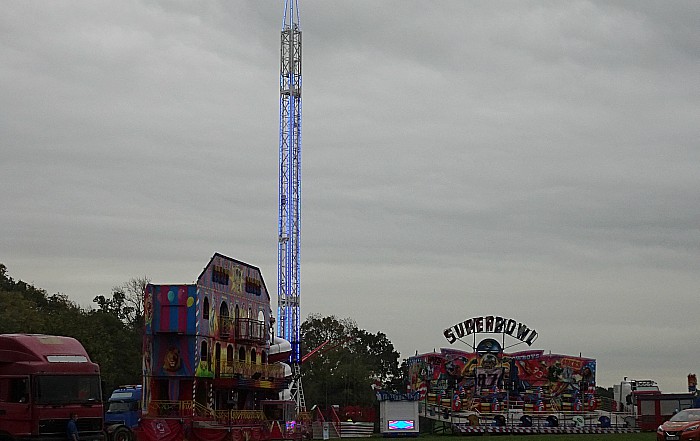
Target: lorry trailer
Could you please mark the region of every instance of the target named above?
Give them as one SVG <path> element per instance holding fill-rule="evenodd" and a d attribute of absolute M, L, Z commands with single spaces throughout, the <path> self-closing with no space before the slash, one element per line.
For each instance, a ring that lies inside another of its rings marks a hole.
<path fill-rule="evenodd" d="M 77 425 L 81 441 L 103 441 L 103 411 L 99 365 L 92 362 L 82 345 L 76 340 L 69 337 L 38 334 L 0 334 L 0 441 L 65 441 L 68 421 L 73 413 L 78 415 Z"/>

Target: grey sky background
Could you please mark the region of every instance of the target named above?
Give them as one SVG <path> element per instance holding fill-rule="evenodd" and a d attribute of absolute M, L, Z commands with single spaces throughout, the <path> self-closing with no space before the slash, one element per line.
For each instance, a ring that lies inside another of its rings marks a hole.
<path fill-rule="evenodd" d="M 541 335 L 532 348 L 598 359 L 597 385 L 608 387 L 623 377 L 656 379 L 667 392 L 685 392 L 687 373 L 700 371 L 700 143 L 700 3 L 696 1 L 539 1 L 301 1 L 303 40 L 303 93 L 302 312 L 354 318 L 361 329 L 384 332 L 404 357 L 448 346 L 442 330 L 470 317 L 501 314 L 533 326 Z M 10 1 L 3 2 L 0 31 L 0 258 L 12 276 L 84 304 L 133 277 L 146 275 L 157 283 L 192 283 L 215 251 L 260 267 L 276 303 L 279 88 L 279 38 L 283 1 Z"/>

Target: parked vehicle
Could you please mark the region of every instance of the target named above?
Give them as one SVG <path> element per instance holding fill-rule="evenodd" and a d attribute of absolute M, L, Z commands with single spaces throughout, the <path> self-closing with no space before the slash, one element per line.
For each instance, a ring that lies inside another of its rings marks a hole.
<path fill-rule="evenodd" d="M 616 411 L 635 413 L 636 411 L 636 401 L 635 396 L 647 394 L 661 394 L 660 390 L 656 381 L 652 380 L 629 380 L 625 376 L 623 381 L 613 386 L 614 399 L 617 404 Z"/>
<path fill-rule="evenodd" d="M 0 441 L 62 441 L 66 439 L 66 428 L 72 413 L 78 414 L 77 424 L 81 441 L 97 441 L 103 439 L 103 410 L 99 366 L 91 361 L 83 346 L 77 340 L 68 337 L 34 334 L 0 334 Z"/>
<path fill-rule="evenodd" d="M 110 441 L 131 441 L 133 438 L 132 430 L 137 426 L 141 417 L 141 409 L 142 385 L 125 385 L 119 387 L 113 391 L 108 401 L 108 406 L 105 416 L 105 431 Z"/>
<path fill-rule="evenodd" d="M 686 409 L 700 407 L 700 399 L 695 392 L 681 393 L 662 393 L 655 380 L 628 380 L 626 376 L 621 383 L 613 386 L 615 403 L 614 410 L 629 414 L 625 418 L 625 424 L 630 427 L 638 428 L 644 431 L 653 431 L 661 426 L 659 425 L 668 420 L 678 412 Z M 697 437 L 694 441 L 700 441 Z"/>
<path fill-rule="evenodd" d="M 700 437 L 700 408 L 693 408 L 680 411 L 663 424 L 658 427 L 657 432 L 657 441 L 697 441 Z"/>

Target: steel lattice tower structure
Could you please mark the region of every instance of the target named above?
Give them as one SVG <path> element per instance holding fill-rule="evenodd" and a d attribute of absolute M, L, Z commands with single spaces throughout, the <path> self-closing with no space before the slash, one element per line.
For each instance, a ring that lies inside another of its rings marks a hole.
<path fill-rule="evenodd" d="M 286 0 L 281 34 L 280 83 L 279 191 L 278 282 L 278 308 L 277 335 L 289 341 L 292 348 L 290 361 L 293 371 L 293 378 L 291 386 L 291 398 L 296 402 L 298 410 L 305 411 L 305 404 L 300 373 L 300 244 L 301 222 L 301 119 L 302 101 L 302 41 L 299 21 L 298 0 Z"/>

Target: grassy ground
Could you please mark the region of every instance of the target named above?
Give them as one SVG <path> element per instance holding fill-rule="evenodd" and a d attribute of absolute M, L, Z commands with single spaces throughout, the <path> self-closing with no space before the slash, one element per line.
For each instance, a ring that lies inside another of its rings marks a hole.
<path fill-rule="evenodd" d="M 499 437 L 500 441 L 522 439 L 522 441 L 654 441 L 656 438 L 656 434 L 652 432 L 645 432 L 641 433 L 605 434 L 563 434 L 527 435 L 501 435 L 491 434 L 482 436 L 495 437 Z M 433 435 L 421 434 L 415 441 L 444 441 L 449 438 L 453 441 L 461 440 L 466 441 L 473 436 L 459 435 Z"/>

